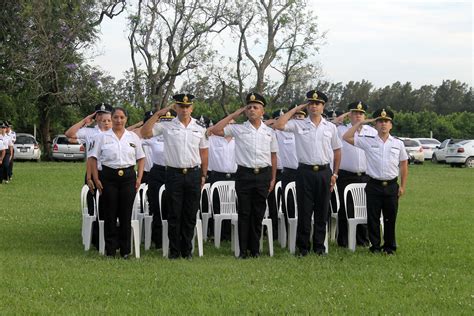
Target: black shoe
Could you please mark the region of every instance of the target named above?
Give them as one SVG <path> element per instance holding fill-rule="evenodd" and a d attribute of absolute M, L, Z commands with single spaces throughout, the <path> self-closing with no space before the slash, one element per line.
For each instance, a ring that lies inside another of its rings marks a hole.
<path fill-rule="evenodd" d="M 316 255 L 321 256 L 326 256 L 326 254 L 325 250 L 322 249 L 318 249 L 314 251 Z"/>
<path fill-rule="evenodd" d="M 370 252 L 375 254 L 380 253 L 381 253 L 381 249 L 379 248 L 378 248 L 371 246 L 369 249 Z"/>
<path fill-rule="evenodd" d="M 192 254 L 186 254 L 188 255 L 183 255 L 182 257 L 187 260 L 192 260 L 193 257 Z"/>
<path fill-rule="evenodd" d="M 124 254 L 126 255 L 122 255 L 122 257 L 124 260 L 128 260 L 129 258 L 129 254 Z"/>
<path fill-rule="evenodd" d="M 252 253 L 250 256 L 253 258 L 259 258 L 260 257 L 260 253 L 258 252 L 256 253 Z"/>
<path fill-rule="evenodd" d="M 248 259 L 247 253 L 246 252 L 244 253 L 241 252 L 238 257 L 238 259 Z"/>
<path fill-rule="evenodd" d="M 309 253 L 309 251 L 305 249 L 301 249 L 296 255 L 298 257 L 306 257 Z"/>
<path fill-rule="evenodd" d="M 383 251 L 386 255 L 394 255 L 395 253 L 392 249 L 386 248 L 384 248 Z"/>
<path fill-rule="evenodd" d="M 168 257 L 168 259 L 173 260 L 175 260 L 180 259 L 180 258 L 179 254 L 169 254 Z"/>

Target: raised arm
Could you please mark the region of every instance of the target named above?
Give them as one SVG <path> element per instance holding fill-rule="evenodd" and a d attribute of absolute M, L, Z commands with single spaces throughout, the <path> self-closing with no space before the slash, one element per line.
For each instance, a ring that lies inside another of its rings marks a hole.
<path fill-rule="evenodd" d="M 237 118 L 244 112 L 245 108 L 246 107 L 242 107 L 221 120 L 212 127 L 208 129 L 208 133 L 211 133 L 218 136 L 224 136 L 224 129 L 226 125 L 228 125 L 231 120 L 235 120 Z"/>
<path fill-rule="evenodd" d="M 354 145 L 354 137 L 355 133 L 361 125 L 369 123 L 375 121 L 375 119 L 367 119 L 365 120 L 357 123 L 352 126 L 343 136 L 343 140 L 347 142 L 352 145 Z"/>
<path fill-rule="evenodd" d="M 94 112 L 72 126 L 65 132 L 66 137 L 75 139 L 76 137 L 77 139 L 76 135 L 80 128 L 90 125 L 92 122 L 93 124 L 93 118 L 96 113 Z"/>
<path fill-rule="evenodd" d="M 158 121 L 161 116 L 165 114 L 170 110 L 171 106 L 168 106 L 156 112 L 148 119 L 146 123 L 144 123 L 140 130 L 141 137 L 145 139 L 147 139 L 153 137 L 153 128 L 154 124 Z"/>
<path fill-rule="evenodd" d="M 290 110 L 286 113 L 278 118 L 272 127 L 275 129 L 281 130 L 285 130 L 284 129 L 287 123 L 293 116 L 296 112 L 301 110 L 308 105 L 305 103 L 297 106 Z"/>

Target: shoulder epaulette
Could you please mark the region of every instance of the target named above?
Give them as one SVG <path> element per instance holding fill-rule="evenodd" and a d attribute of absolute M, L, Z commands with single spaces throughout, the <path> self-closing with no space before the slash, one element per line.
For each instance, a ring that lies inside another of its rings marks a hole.
<path fill-rule="evenodd" d="M 202 126 L 200 127 L 206 128 L 205 122 L 201 122 L 200 120 L 196 120 L 197 125 Z"/>
<path fill-rule="evenodd" d="M 375 136 L 367 135 L 360 135 L 360 137 L 373 138 L 375 138 Z"/>

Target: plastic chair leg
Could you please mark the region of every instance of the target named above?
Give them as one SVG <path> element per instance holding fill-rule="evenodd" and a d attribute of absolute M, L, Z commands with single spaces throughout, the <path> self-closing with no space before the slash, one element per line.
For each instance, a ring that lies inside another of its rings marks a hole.
<path fill-rule="evenodd" d="M 289 238 L 288 244 L 289 250 L 291 254 L 294 254 L 295 252 L 296 247 L 296 243 L 297 223 L 297 219 L 293 218 L 290 218 L 289 221 L 289 233 L 288 240 Z"/>
<path fill-rule="evenodd" d="M 208 223 L 211 216 L 211 214 L 209 213 L 202 213 L 202 220 L 203 236 L 203 240 L 206 241 L 207 241 L 208 235 L 207 237 L 208 231 Z"/>
<path fill-rule="evenodd" d="M 233 247 L 235 257 L 238 257 L 240 254 L 239 238 L 238 229 L 238 220 L 236 219 L 232 219 L 231 222 L 231 228 L 232 232 L 231 237 L 232 239 L 231 243 Z"/>
<path fill-rule="evenodd" d="M 329 228 L 329 223 L 327 223 L 326 226 L 325 239 L 324 243 L 325 249 L 325 251 L 326 255 L 328 253 L 329 243 L 329 236 L 328 232 Z"/>
<path fill-rule="evenodd" d="M 202 226 L 202 222 L 199 218 L 199 220 L 197 220 L 195 230 L 195 235 L 197 235 L 198 249 L 198 253 L 199 257 L 202 257 L 203 255 L 203 237 Z"/>
<path fill-rule="evenodd" d="M 273 257 L 274 253 L 273 248 L 273 233 L 272 220 L 270 219 L 265 219 L 263 220 L 265 224 L 263 224 L 267 227 L 268 241 L 269 247 L 269 251 L 270 257 Z M 261 238 L 261 245 L 263 242 L 263 238 Z"/>
<path fill-rule="evenodd" d="M 216 248 L 220 248 L 221 234 L 222 218 L 219 216 L 214 216 L 214 240 L 215 246 Z"/>
<path fill-rule="evenodd" d="M 100 254 L 105 255 L 105 245 L 104 228 L 104 222 L 103 220 L 99 220 L 99 253 L 102 253 Z"/>
<path fill-rule="evenodd" d="M 337 219 L 337 214 L 336 217 L 331 216 L 330 219 L 330 229 L 331 241 L 335 241 L 336 239 L 336 233 L 338 220 Z"/>
<path fill-rule="evenodd" d="M 145 216 L 144 221 L 144 248 L 145 250 L 149 250 L 151 246 L 152 225 L 153 218 L 154 217 L 147 215 L 149 216 Z"/>
<path fill-rule="evenodd" d="M 87 216 L 86 215 L 83 219 L 83 242 L 85 251 L 90 251 L 92 232 L 92 226 L 95 219 L 95 217 Z"/>
<path fill-rule="evenodd" d="M 163 257 L 168 257 L 169 246 L 168 231 L 168 224 L 167 220 L 163 220 L 162 223 L 162 245 Z"/>
<path fill-rule="evenodd" d="M 356 247 L 356 230 L 357 224 L 352 222 L 349 219 L 348 224 L 348 248 L 352 251 L 354 252 Z"/>
<path fill-rule="evenodd" d="M 135 257 L 137 258 L 140 258 L 140 234 L 139 221 L 137 220 L 132 220 L 131 222 L 133 241 Z"/>

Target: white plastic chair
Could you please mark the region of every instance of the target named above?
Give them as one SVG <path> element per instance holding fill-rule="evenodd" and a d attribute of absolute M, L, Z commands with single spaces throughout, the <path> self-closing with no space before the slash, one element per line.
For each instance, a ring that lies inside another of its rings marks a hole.
<path fill-rule="evenodd" d="M 365 191 L 366 183 L 353 183 L 345 187 L 344 194 L 344 205 L 348 206 L 347 205 L 349 191 L 351 193 L 353 202 L 354 210 L 354 218 L 349 218 L 346 211 L 346 216 L 348 224 L 348 247 L 351 251 L 355 251 L 356 245 L 356 229 L 358 224 L 367 224 L 367 208 L 366 195 Z"/>
<path fill-rule="evenodd" d="M 288 198 L 291 193 L 293 197 L 294 208 L 295 212 L 295 218 L 288 217 L 288 245 L 290 253 L 293 254 L 295 253 L 296 243 L 297 224 L 298 220 L 298 215 L 296 195 L 296 189 L 295 182 L 289 182 L 285 188 L 285 192 L 284 192 L 286 208 L 288 211 Z"/>
<path fill-rule="evenodd" d="M 340 206 L 340 202 L 338 192 L 337 185 L 334 185 L 334 191 L 330 195 L 334 194 L 336 199 L 336 204 L 335 208 L 334 208 L 332 203 L 329 204 L 331 212 L 330 224 L 330 228 L 331 240 L 334 241 L 336 240 L 338 223 L 338 213 Z"/>
<path fill-rule="evenodd" d="M 140 228 L 140 235 L 144 241 L 144 249 L 149 250 L 151 246 L 152 228 L 153 216 L 149 212 L 149 206 L 147 193 L 148 185 L 144 185 L 142 184 L 139 191 L 142 190 L 142 202 L 141 200 L 142 205 L 143 213 L 137 213 L 137 219 L 139 220 Z"/>
<path fill-rule="evenodd" d="M 281 181 L 278 181 L 275 186 L 275 190 L 274 188 L 276 202 L 278 218 L 278 239 L 280 244 L 282 248 L 285 248 L 287 244 L 287 236 L 286 225 L 285 216 L 282 210 L 282 200 L 281 196 L 284 192 L 281 192 L 282 188 L 282 184 Z"/>
<path fill-rule="evenodd" d="M 81 201 L 82 223 L 82 240 L 84 247 L 85 251 L 88 251 L 90 248 L 92 236 L 92 226 L 97 217 L 96 208 L 94 204 L 94 214 L 92 215 L 89 214 L 87 202 L 87 195 L 89 191 L 89 187 L 87 185 L 83 185 L 81 192 Z M 95 205 L 95 199 L 94 202 Z"/>
<path fill-rule="evenodd" d="M 201 191 L 200 206 L 201 214 L 202 218 L 203 236 L 203 240 L 207 242 L 208 223 L 210 218 L 212 218 L 212 198 L 210 195 L 210 184 L 206 183 L 203 187 Z M 205 194 L 206 194 L 208 203 L 208 212 L 202 212 L 203 209 L 202 204 L 202 199 L 204 195 Z"/>
<path fill-rule="evenodd" d="M 218 181 L 211 185 L 210 192 L 210 197 L 214 197 L 214 192 L 217 190 L 219 196 L 220 210 L 220 214 L 213 214 L 214 224 L 214 242 L 216 248 L 220 248 L 221 234 L 222 220 L 231 220 L 237 216 L 236 202 L 235 181 Z"/>
<path fill-rule="evenodd" d="M 136 258 L 140 258 L 140 251 L 139 224 L 136 213 L 137 203 L 139 204 L 140 199 L 137 191 L 132 208 L 131 223 L 131 231 L 132 229 L 131 236 L 132 242 L 131 244 L 132 252 L 134 252 Z M 104 220 L 98 220 L 99 230 L 99 253 L 105 255 L 105 248 L 104 225 Z M 96 195 L 96 209 L 97 217 L 100 218 L 99 212 L 100 194 L 98 189 Z"/>
<path fill-rule="evenodd" d="M 159 192 L 159 196 L 160 216 L 162 223 L 162 245 L 163 257 L 168 257 L 169 251 L 168 223 L 167 219 L 163 219 L 161 211 L 163 208 L 163 203 L 162 198 L 163 194 L 166 189 L 164 183 L 160 188 Z M 200 218 L 200 213 L 197 209 L 196 220 L 196 225 L 194 230 L 194 234 L 192 243 L 193 247 L 192 251 L 194 251 L 194 242 L 197 236 L 198 242 L 198 253 L 199 257 L 203 257 L 203 233 L 202 222 Z"/>

